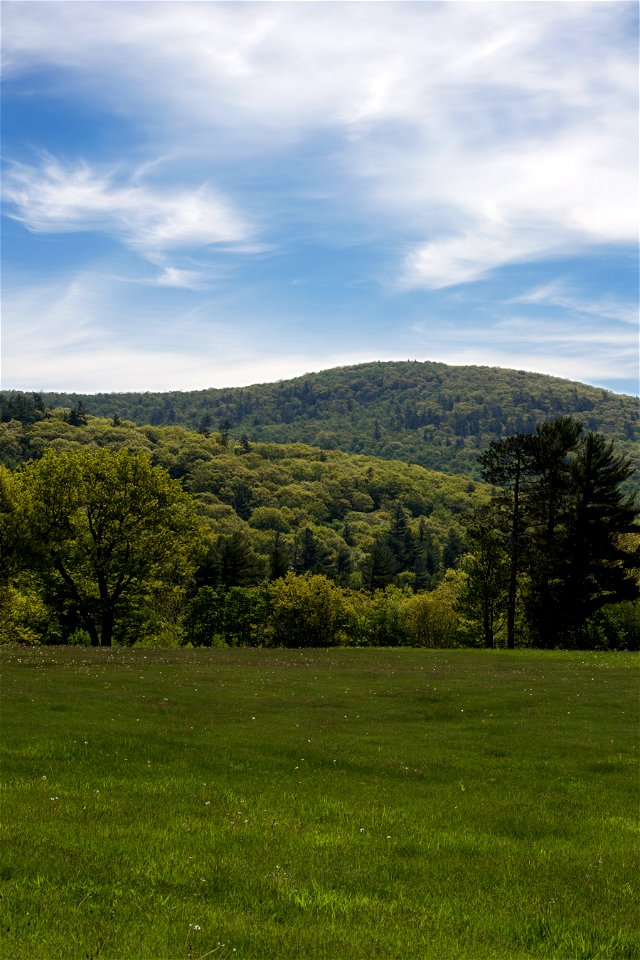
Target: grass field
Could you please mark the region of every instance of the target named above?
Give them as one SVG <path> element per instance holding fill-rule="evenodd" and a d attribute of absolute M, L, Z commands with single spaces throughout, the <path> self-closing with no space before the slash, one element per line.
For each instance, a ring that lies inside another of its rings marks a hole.
<path fill-rule="evenodd" d="M 290 958 L 440 960 L 638 958 L 638 658 L 628 654 L 395 650 L 112 650 L 2 649 L 3 840 L 1 922 L 2 957 L 14 960 L 98 958 L 146 960 Z"/>

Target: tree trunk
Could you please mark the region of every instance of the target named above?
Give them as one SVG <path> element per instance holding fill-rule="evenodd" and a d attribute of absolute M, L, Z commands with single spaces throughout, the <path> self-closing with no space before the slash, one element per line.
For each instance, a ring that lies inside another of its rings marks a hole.
<path fill-rule="evenodd" d="M 100 641 L 101 645 L 109 647 L 112 646 L 114 623 L 114 609 L 110 606 L 104 606 L 101 612 L 100 623 Z"/>

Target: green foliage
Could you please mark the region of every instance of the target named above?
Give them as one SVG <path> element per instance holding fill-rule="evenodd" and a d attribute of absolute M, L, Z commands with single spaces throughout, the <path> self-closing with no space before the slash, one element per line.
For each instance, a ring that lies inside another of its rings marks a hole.
<path fill-rule="evenodd" d="M 26 534 L 24 512 L 20 509 L 19 494 L 16 482 L 12 474 L 5 468 L 0 465 L 0 588 L 8 584 L 12 576 L 21 566 L 25 560 L 23 548 L 23 542 Z"/>
<path fill-rule="evenodd" d="M 193 506 L 177 484 L 161 468 L 153 466 L 148 456 L 122 450 L 118 452 L 88 448 L 59 454 L 48 450 L 41 460 L 27 464 L 16 477 L 28 515 L 28 545 L 35 558 L 34 569 L 47 603 L 69 634 L 81 627 L 89 633 L 93 645 L 109 645 L 135 611 L 150 606 L 154 596 L 189 575 L 196 526 Z"/>
<path fill-rule="evenodd" d="M 74 451 L 96 447 L 109 450 L 130 449 L 148 453 L 154 464 L 162 467 L 193 496 L 202 521 L 211 530 L 204 553 L 201 583 L 236 585 L 256 584 L 263 576 L 281 576 L 291 566 L 300 571 L 323 572 L 343 585 L 370 585 L 365 569 L 378 541 L 395 552 L 387 571 L 373 579 L 377 587 L 393 581 L 417 589 L 434 586 L 461 552 L 464 513 L 487 491 L 465 479 L 427 471 L 417 466 L 307 447 L 303 445 L 254 444 L 248 453 L 231 438 L 225 447 L 217 439 L 176 427 L 137 427 L 124 421 L 114 427 L 113 422 L 89 416 L 86 426 L 71 427 L 64 417 L 49 417 L 26 429 L 16 422 L 4 425 L 16 458 L 23 454 L 39 460 L 47 449 Z M 241 574 L 234 559 L 246 554 L 245 572 Z M 397 529 L 398 510 L 405 519 L 401 538 Z M 276 554 L 277 564 L 273 565 L 274 533 L 279 533 Z"/>
<path fill-rule="evenodd" d="M 461 642 L 487 645 L 540 643 L 536 610 L 545 610 L 555 631 L 547 645 L 633 646 L 633 620 L 598 610 L 635 597 L 633 508 L 624 492 L 631 466 L 606 440 L 576 441 L 573 423 L 567 419 L 568 447 L 553 453 L 557 429 L 553 420 L 532 435 L 521 434 L 492 443 L 480 464 L 494 490 L 463 477 L 452 477 L 409 464 L 295 444 L 247 443 L 178 427 L 145 426 L 87 415 L 85 424 L 71 425 L 64 409 L 27 424 L 14 420 L 0 425 L 8 462 L 33 459 L 14 474 L 0 467 L 0 572 L 5 580 L 6 636 L 59 643 L 83 629 L 95 643 L 150 644 L 274 644 L 276 635 L 287 645 L 308 645 L 296 626 L 287 636 L 269 620 L 270 589 L 259 584 L 287 579 L 291 592 L 305 593 L 291 572 L 328 579 L 341 617 L 327 633 L 311 631 L 318 643 L 453 645 Z M 180 517 L 190 517 L 181 534 L 162 506 L 157 510 L 147 475 L 161 478 Z M 152 519 L 158 520 L 153 537 L 136 552 L 121 532 Z M 90 463 L 119 464 L 145 464 L 140 475 L 115 467 L 91 475 Z M 33 602 L 17 603 L 16 594 L 34 595 L 50 614 L 44 628 Z M 143 564 L 118 584 L 124 553 Z M 205 592 L 198 601 L 197 589 L 208 587 L 220 599 L 220 611 Z M 164 545 L 156 563 L 151 543 Z M 546 590 L 547 604 L 536 600 Z"/>
<path fill-rule="evenodd" d="M 640 593 L 636 571 L 640 566 L 638 508 L 623 489 L 633 470 L 629 459 L 615 454 L 613 443 L 592 432 L 583 434 L 581 426 L 566 416 L 539 426 L 532 436 L 518 435 L 492 445 L 482 459 L 485 480 L 501 485 L 488 506 L 477 509 L 469 529 L 471 552 L 464 564 L 468 579 L 462 606 L 470 622 L 482 622 L 486 645 L 493 646 L 496 638 L 495 624 L 503 614 L 507 622 L 507 646 L 514 646 L 517 604 L 523 599 L 526 632 L 531 643 L 541 647 L 600 647 L 613 640 L 616 634 L 597 613 L 603 606 L 636 599 Z M 614 645 L 625 645 L 619 636 Z"/>
<path fill-rule="evenodd" d="M 290 571 L 284 578 L 273 581 L 268 588 L 266 621 L 262 627 L 267 645 L 287 647 L 307 647 L 330 646 L 347 641 L 347 618 L 344 592 L 323 575 L 309 573 L 299 576 Z"/>
<path fill-rule="evenodd" d="M 638 456 L 638 409 L 635 400 L 586 385 L 537 374 L 488 367 L 450 366 L 441 363 L 408 361 L 363 364 L 329 370 L 279 382 L 239 388 L 167 393 L 96 394 L 82 398 L 92 413 L 105 417 L 118 414 L 139 424 L 172 425 L 177 423 L 196 431 L 206 415 L 219 424 L 221 442 L 230 443 L 230 436 L 282 443 L 297 442 L 419 464 L 433 470 L 478 476 L 477 455 L 492 442 L 514 433 L 533 433 L 537 424 L 567 414 L 581 421 L 586 429 L 602 432 L 628 453 Z M 76 394 L 44 394 L 48 405 L 70 407 L 81 398 Z"/>
<path fill-rule="evenodd" d="M 45 417 L 47 412 L 42 396 L 38 394 L 28 395 L 20 392 L 0 393 L 0 422 L 5 423 L 13 420 L 25 424 L 31 424 Z"/>

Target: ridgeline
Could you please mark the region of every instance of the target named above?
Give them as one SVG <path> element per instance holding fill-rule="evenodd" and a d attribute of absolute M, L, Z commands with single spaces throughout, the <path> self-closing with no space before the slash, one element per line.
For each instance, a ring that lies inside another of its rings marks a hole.
<path fill-rule="evenodd" d="M 493 441 L 517 432 L 532 432 L 537 424 L 561 415 L 571 415 L 588 430 L 598 431 L 615 441 L 621 452 L 637 458 L 640 453 L 640 417 L 637 398 L 550 376 L 491 367 L 453 366 L 431 362 L 408 361 L 404 362 L 378 362 L 337 368 L 275 383 L 233 388 L 167 392 L 74 394 L 49 392 L 41 395 L 47 407 L 74 407 L 80 402 L 90 414 L 158 426 L 178 425 L 205 433 L 221 430 L 240 440 L 244 434 L 251 442 L 299 443 L 417 464 L 432 470 L 479 477 L 478 455 Z M 13 396 L 4 393 L 5 404 Z"/>

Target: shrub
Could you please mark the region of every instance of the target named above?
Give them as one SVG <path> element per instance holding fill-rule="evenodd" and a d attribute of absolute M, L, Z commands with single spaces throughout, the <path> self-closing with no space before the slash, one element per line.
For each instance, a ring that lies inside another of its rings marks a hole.
<path fill-rule="evenodd" d="M 272 582 L 268 588 L 267 621 L 265 625 L 265 636 L 272 645 L 291 647 L 308 647 L 336 645 L 348 641 L 348 618 L 345 592 L 323 575 L 307 573 L 301 576 L 291 572 L 285 577 Z"/>

